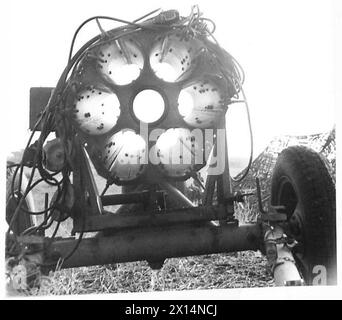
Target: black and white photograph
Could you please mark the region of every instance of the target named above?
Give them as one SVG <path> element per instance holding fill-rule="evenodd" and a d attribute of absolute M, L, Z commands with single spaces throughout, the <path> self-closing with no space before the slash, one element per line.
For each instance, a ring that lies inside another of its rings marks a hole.
<path fill-rule="evenodd" d="M 47 298 L 98 299 L 166 299 L 297 298 L 324 299 L 337 296 L 340 274 L 341 226 L 337 170 L 338 101 L 342 92 L 338 74 L 342 15 L 337 1 L 309 0 L 233 0 L 115 1 L 111 0 L 59 1 L 12 1 L 6 4 L 4 98 L 5 120 L 2 126 L 3 184 L 5 218 L 2 224 L 3 248 L 2 291 L 5 299 L 43 299 Z M 167 310 L 176 315 L 217 316 L 216 304 L 202 304 Z M 162 309 L 144 309 L 133 305 L 125 314 L 157 317 Z"/>

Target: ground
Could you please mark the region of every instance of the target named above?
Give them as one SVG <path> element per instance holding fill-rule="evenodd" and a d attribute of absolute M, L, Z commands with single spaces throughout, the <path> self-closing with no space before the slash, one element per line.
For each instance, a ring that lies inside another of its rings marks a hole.
<path fill-rule="evenodd" d="M 158 291 L 214 289 L 265 287 L 273 286 L 272 277 L 266 273 L 266 263 L 264 257 L 260 253 L 252 252 L 241 252 L 236 254 L 226 254 L 208 255 L 195 257 L 177 258 L 168 259 L 161 270 L 153 271 L 146 262 L 138 262 L 101 266 L 77 268 L 54 272 L 44 280 L 40 289 L 34 289 L 31 294 L 47 295 L 52 294 L 81 294 L 116 293 Z"/>

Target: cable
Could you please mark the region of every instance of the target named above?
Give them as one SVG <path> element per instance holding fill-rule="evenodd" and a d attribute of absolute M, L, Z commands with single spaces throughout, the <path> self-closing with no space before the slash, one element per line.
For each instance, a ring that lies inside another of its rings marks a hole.
<path fill-rule="evenodd" d="M 38 140 L 38 146 L 37 148 L 33 166 L 26 190 L 21 196 L 18 204 L 9 224 L 7 234 L 9 233 L 11 228 L 16 220 L 22 206 L 26 197 L 30 190 L 30 186 L 32 182 L 35 170 L 36 170 L 35 164 L 38 163 L 39 157 L 39 152 L 42 148 L 43 142 L 48 134 L 48 126 L 51 114 L 48 112 L 54 104 L 55 106 L 58 102 L 58 98 L 57 100 L 59 93 L 59 87 L 65 83 L 66 77 L 70 69 L 78 59 L 80 55 L 87 47 L 99 39 L 97 36 L 86 43 L 71 60 L 65 68 L 47 105 L 37 121 L 33 129 L 24 151 L 25 152 L 29 147 L 31 143 L 33 137 L 38 128 L 39 125 L 42 125 L 42 129 L 41 134 Z M 18 167 L 20 169 L 19 178 L 19 183 L 18 190 L 21 190 L 23 170 L 24 165 L 23 159 Z M 47 121 L 43 121 L 47 115 Z M 12 193 L 14 188 L 12 184 Z"/>
<path fill-rule="evenodd" d="M 62 196 L 61 194 L 62 190 L 58 184 L 57 188 L 58 187 L 56 199 L 53 204 L 49 207 L 41 211 L 35 212 L 30 211 L 25 209 L 26 208 L 21 208 L 21 211 L 27 213 L 25 214 L 34 215 L 41 215 L 46 213 L 51 210 L 55 209 L 57 203 L 60 199 Z M 34 187 L 45 180 L 41 179 L 37 181 L 31 186 L 30 185 L 29 191 L 28 193 L 32 191 Z"/>
<path fill-rule="evenodd" d="M 242 181 L 248 174 L 252 164 L 253 160 L 254 147 L 252 127 L 251 125 L 251 121 L 249 107 L 249 106 L 243 89 L 241 85 L 241 93 L 242 93 L 245 106 L 247 115 L 248 124 L 249 128 L 250 144 L 250 155 L 247 167 L 246 167 L 244 172 L 240 178 L 236 178 L 239 176 L 231 177 L 231 178 L 233 182 L 238 183 Z"/>
<path fill-rule="evenodd" d="M 47 105 L 37 121 L 28 140 L 24 153 L 28 150 L 34 135 L 40 124 L 41 126 L 41 133 L 39 138 L 37 141 L 37 147 L 33 163 L 31 174 L 25 191 L 19 195 L 20 198 L 16 208 L 11 218 L 6 234 L 8 235 L 21 210 L 24 202 L 28 194 L 32 189 L 31 186 L 36 168 L 37 163 L 44 180 L 48 181 L 48 177 L 51 181 L 51 176 L 45 175 L 46 171 L 42 170 L 40 163 L 40 155 L 44 141 L 51 130 L 48 128 L 51 127 L 51 108 L 57 105 L 60 99 L 60 90 L 62 86 L 63 88 L 70 69 L 78 60 L 82 55 L 85 50 L 99 39 L 99 37 L 95 37 L 86 43 L 77 53 L 72 59 L 71 57 L 72 53 L 71 53 L 69 61 L 60 78 L 53 93 L 52 94 Z M 21 163 L 16 166 L 15 176 L 12 182 L 12 191 L 13 196 L 15 191 L 14 181 L 19 169 L 19 181 L 18 190 L 21 191 L 23 173 L 24 163 L 22 158 Z M 124 20 L 106 17 L 98 17 L 100 18 L 113 20 L 126 23 L 140 27 L 140 25 L 124 21 Z M 74 41 L 80 28 L 89 21 L 95 18 L 95 17 L 89 19 L 77 30 L 73 40 Z M 48 209 L 38 213 L 46 213 Z M 72 52 L 73 44 L 72 45 L 71 52 Z"/>
<path fill-rule="evenodd" d="M 12 217 L 11 218 L 10 223 L 9 221 L 9 226 L 7 231 L 6 234 L 10 234 L 9 233 L 15 221 L 16 220 L 21 208 L 28 193 L 28 190 L 33 178 L 34 173 L 35 169 L 35 166 L 32 171 L 32 173 L 28 183 L 28 185 L 22 197 L 21 197 L 19 202 Z"/>
<path fill-rule="evenodd" d="M 232 103 L 244 102 L 246 110 L 249 130 L 250 146 L 250 154 L 248 164 L 244 172 L 240 178 L 235 177 L 231 177 L 232 181 L 236 183 L 241 182 L 248 174 L 251 167 L 253 161 L 254 145 L 252 128 L 249 107 L 248 102 L 242 86 L 245 80 L 245 74 L 243 69 L 237 60 L 229 53 L 222 49 L 219 43 L 213 34 L 213 31 L 209 32 L 209 36 L 213 39 L 216 44 L 221 50 L 223 52 L 227 53 L 230 58 L 236 74 L 233 78 L 238 84 L 238 88 L 237 92 L 241 92 L 244 100 L 238 101 L 232 101 Z M 208 20 L 205 18 L 200 18 L 203 20 Z M 223 75 L 225 75 L 225 70 L 223 70 Z M 212 21 L 209 18 L 208 21 Z"/>
<path fill-rule="evenodd" d="M 83 219 L 82 224 L 82 229 L 75 245 L 71 251 L 64 257 L 60 258 L 57 262 L 47 263 L 43 264 L 44 267 L 50 267 L 60 265 L 60 266 L 74 254 L 77 250 L 80 244 L 83 239 L 85 227 L 85 219 Z M 48 246 L 51 246 L 52 242 L 50 242 Z"/>
<path fill-rule="evenodd" d="M 59 80 L 56 86 L 56 88 L 50 99 L 48 104 L 34 128 L 25 150 L 27 150 L 39 124 L 43 122 L 41 135 L 38 140 L 38 145 L 34 161 L 34 165 L 31 174 L 27 187 L 24 193 L 20 198 L 19 202 L 9 224 L 8 233 L 11 228 L 19 213 L 23 203 L 28 193 L 37 185 L 41 182 L 44 181 L 50 184 L 56 185 L 58 188 L 58 196 L 60 196 L 60 182 L 53 178 L 53 176 L 42 167 L 40 154 L 43 142 L 51 130 L 48 129 L 51 118 L 51 108 L 56 105 L 64 97 L 60 95 L 60 93 L 67 90 L 60 88 L 65 86 L 67 76 L 72 67 L 84 56 L 84 52 L 89 49 L 90 46 L 97 42 L 101 38 L 98 36 L 87 42 L 77 53 L 73 58 L 72 55 L 74 45 L 77 35 L 83 26 L 90 21 L 96 19 L 102 35 L 104 35 L 104 31 L 99 23 L 99 19 L 106 19 L 128 24 L 137 28 L 145 28 L 145 26 L 120 19 L 104 16 L 96 16 L 88 19 L 82 23 L 76 31 L 72 40 L 69 56 L 68 63 Z M 18 169 L 20 170 L 19 183 L 19 190 L 21 190 L 21 183 L 24 165 L 22 160 L 21 165 L 16 165 L 16 176 Z M 31 185 L 34 175 L 34 173 L 37 168 L 42 178 Z M 33 214 L 44 214 L 53 208 L 53 205 L 51 207 L 39 212 L 35 212 L 35 213 L 24 210 L 28 213 Z M 154 13 L 159 10 L 155 10 L 150 13 L 136 20 L 136 22 Z M 37 231 L 48 221 L 46 220 L 39 226 L 31 229 Z M 60 223 L 58 223 L 51 239 L 55 238 Z M 48 114 L 44 123 L 43 118 L 48 112 Z M 78 240 L 81 241 L 83 234 L 83 232 Z M 12 187 L 12 191 L 14 194 L 14 187 Z M 72 255 L 72 251 L 68 256 Z M 118 31 L 121 29 L 115 29 Z"/>
<path fill-rule="evenodd" d="M 71 47 L 70 48 L 69 57 L 68 61 L 71 61 L 72 54 L 75 42 L 78 34 L 81 29 L 89 22 L 96 19 L 103 19 L 110 20 L 118 22 L 128 24 L 126 25 L 134 26 L 138 28 L 146 28 L 146 26 L 144 26 L 135 22 L 132 22 L 121 19 L 116 18 L 107 16 L 95 16 L 85 20 L 76 30 L 72 39 Z"/>
<path fill-rule="evenodd" d="M 97 24 L 103 38 L 107 36 L 107 33 L 106 32 L 102 27 L 100 23 L 98 18 L 95 19 L 95 20 Z"/>
<path fill-rule="evenodd" d="M 144 29 L 155 30 L 179 30 L 184 37 L 200 37 L 211 44 L 211 53 L 216 60 L 220 71 L 227 81 L 228 86 L 234 86 L 233 97 L 238 97 L 240 91 L 244 100 L 234 100 L 230 103 L 244 102 L 247 114 L 251 146 L 249 162 L 242 176 L 237 181 L 235 177 L 231 179 L 235 182 L 239 182 L 247 176 L 253 160 L 253 136 L 249 108 L 245 94 L 242 88 L 245 78 L 244 71 L 236 59 L 226 51 L 222 49 L 213 34 L 217 27 L 211 19 L 203 18 L 198 6 L 192 6 L 190 15 L 181 18 L 173 24 L 156 26 L 153 22 L 154 18 L 147 19 L 141 23 L 137 23 L 161 10 L 159 8 L 131 22 L 107 16 L 94 16 L 81 23 L 74 33 L 69 50 L 68 61 L 46 106 L 35 126 L 26 147 L 25 152 L 29 149 L 34 134 L 40 125 L 41 133 L 37 142 L 33 164 L 28 184 L 23 194 L 19 196 L 17 206 L 10 222 L 8 232 L 21 211 L 34 215 L 47 214 L 39 225 L 28 228 L 21 234 L 30 234 L 50 228 L 55 220 L 53 216 L 53 212 L 59 200 L 67 195 L 66 185 L 73 167 L 73 147 L 72 140 L 75 134 L 75 130 L 67 116 L 66 104 L 68 92 L 73 84 L 73 75 L 79 71 L 78 67 L 88 52 L 111 42 Z M 42 160 L 43 145 L 48 136 L 52 132 L 53 128 L 63 144 L 66 160 L 62 169 L 57 173 L 52 174 L 44 168 Z M 22 207 L 23 203 L 29 192 L 43 181 L 57 188 L 57 199 L 50 207 L 38 212 L 31 212 Z M 79 33 L 84 26 L 94 19 L 101 33 L 88 41 L 74 54 L 74 46 Z M 25 164 L 22 159 L 21 164 L 11 164 L 9 168 L 15 168 L 15 177 L 19 176 L 19 192 L 21 187 Z M 100 19 L 124 23 L 125 25 L 106 31 L 101 27 Z M 75 246 L 62 260 L 63 262 L 72 256 L 78 248 L 84 234 L 85 222 L 83 219 L 83 227 Z M 49 247 L 53 243 L 62 221 L 58 221 L 50 240 Z M 41 179 L 33 182 L 35 171 L 39 172 Z M 61 172 L 63 177 L 59 182 L 54 176 Z M 109 186 L 108 181 L 102 195 L 104 195 Z M 207 38 L 213 38 L 214 43 Z M 12 190 L 14 194 L 14 181 Z"/>
<path fill-rule="evenodd" d="M 9 164 L 6 166 L 8 170 L 9 169 L 10 169 L 14 167 L 20 167 L 20 164 Z"/>
<path fill-rule="evenodd" d="M 84 233 L 84 229 L 85 225 L 83 222 L 83 226 L 81 232 L 77 241 L 74 248 L 63 258 L 62 257 L 63 261 L 63 262 L 69 259 L 77 250 L 80 244 L 83 239 Z"/>
<path fill-rule="evenodd" d="M 137 19 L 133 20 L 134 23 L 136 23 L 155 13 L 161 10 L 161 8 L 157 8 L 159 9 L 156 9 L 148 13 Z"/>
<path fill-rule="evenodd" d="M 199 17 L 199 21 L 206 21 L 211 23 L 213 28 L 213 29 L 209 31 L 210 30 L 207 30 L 209 34 L 213 34 L 216 30 L 216 25 L 213 20 L 212 20 L 208 18 L 202 18 L 204 17 L 200 18 Z"/>
<path fill-rule="evenodd" d="M 101 195 L 101 197 L 104 196 L 108 189 L 110 185 L 109 183 L 106 183 L 105 187 L 102 192 Z"/>
<path fill-rule="evenodd" d="M 38 152 L 36 152 L 32 169 L 30 177 L 26 188 L 24 193 L 23 194 L 20 198 L 19 202 L 9 223 L 9 226 L 7 231 L 6 234 L 10 234 L 9 233 L 16 219 L 29 192 L 31 184 L 33 180 L 35 169 L 36 171 L 36 167 L 35 165 L 38 161 Z M 43 120 L 49 105 L 49 103 L 48 104 L 46 108 L 45 108 L 40 117 L 37 121 L 35 125 L 28 141 L 25 150 L 24 148 L 24 153 L 29 147 L 35 132 Z M 21 190 L 22 182 L 23 169 L 24 165 L 23 158 L 20 164 L 20 168 L 19 181 L 18 190 Z M 38 146 L 37 151 L 39 150 L 39 146 L 42 145 L 42 135 L 41 135 L 38 140 Z M 14 180 L 13 178 L 12 185 L 12 190 L 10 191 L 14 192 Z M 51 99 L 50 98 L 49 102 L 51 101 Z M 43 124 L 43 128 L 44 130 L 44 126 Z"/>
<path fill-rule="evenodd" d="M 51 221 L 48 223 L 47 224 L 48 220 L 52 217 L 52 211 L 48 216 L 44 218 L 43 222 L 42 222 L 37 226 L 32 226 L 28 228 L 21 233 L 21 235 L 30 235 L 38 231 L 45 230 L 49 228 L 53 224 L 54 220 L 52 218 Z"/>

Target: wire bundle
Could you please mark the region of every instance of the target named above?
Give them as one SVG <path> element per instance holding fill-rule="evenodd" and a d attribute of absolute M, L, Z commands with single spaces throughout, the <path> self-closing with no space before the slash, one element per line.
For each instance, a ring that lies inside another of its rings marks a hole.
<path fill-rule="evenodd" d="M 208 46 L 210 52 L 216 59 L 222 74 L 230 83 L 234 83 L 237 93 L 231 103 L 240 102 L 238 93 L 242 92 L 244 102 L 247 108 L 248 120 L 251 129 L 248 105 L 242 87 L 244 80 L 244 74 L 242 68 L 232 56 L 221 48 L 213 35 L 216 28 L 215 24 L 212 20 L 203 17 L 197 6 L 193 6 L 190 15 L 186 17 L 179 17 L 171 24 L 156 24 L 157 13 L 160 9 L 155 10 L 131 22 L 107 16 L 94 16 L 84 21 L 76 30 L 72 39 L 67 64 L 50 98 L 48 103 L 34 127 L 25 149 L 23 159 L 19 164 L 10 164 L 11 169 L 15 167 L 11 189 L 11 197 L 17 200 L 17 206 L 9 222 L 9 227 L 7 233 L 9 233 L 16 220 L 22 212 L 32 215 L 44 215 L 44 219 L 39 225 L 33 226 L 22 232 L 23 235 L 36 234 L 51 227 L 54 220 L 53 214 L 59 203 L 66 195 L 67 186 L 70 182 L 70 175 L 74 166 L 73 161 L 75 131 L 68 118 L 69 114 L 66 109 L 66 97 L 69 90 L 74 90 L 74 84 L 70 80 L 77 69 L 80 61 L 93 49 L 110 41 L 117 40 L 126 35 L 145 29 L 157 31 L 166 28 L 179 30 L 184 37 L 212 38 L 217 47 Z M 66 160 L 64 167 L 59 171 L 53 174 L 45 169 L 43 165 L 43 146 L 49 134 L 54 131 L 63 143 Z M 23 203 L 30 192 L 43 181 L 56 188 L 57 195 L 56 199 L 49 207 L 37 212 L 32 212 L 23 208 Z M 81 29 L 90 21 L 96 21 L 100 34 L 88 41 L 74 54 L 73 53 L 76 39 Z M 27 187 L 22 194 L 17 194 L 13 183 L 18 175 L 19 185 L 18 190 L 21 190 L 23 175 L 25 166 L 31 166 L 31 170 Z M 125 24 L 106 32 L 100 24 L 100 20 L 109 20 Z M 33 151 L 33 161 L 28 165 L 24 158 L 29 151 Z M 40 136 L 35 143 L 31 144 L 34 135 L 39 127 L 41 131 Z M 61 224 L 58 218 L 58 223 L 49 241 L 53 241 Z M 83 233 L 82 231 L 75 249 L 63 259 L 70 257 L 82 239 Z M 34 182 L 34 176 L 38 170 L 40 178 Z M 223 59 L 227 59 L 231 68 L 227 68 Z M 252 148 L 251 157 L 245 176 L 252 161 Z M 59 173 L 63 177 L 58 181 L 56 177 Z M 252 142 L 252 134 L 250 128 L 250 136 Z"/>

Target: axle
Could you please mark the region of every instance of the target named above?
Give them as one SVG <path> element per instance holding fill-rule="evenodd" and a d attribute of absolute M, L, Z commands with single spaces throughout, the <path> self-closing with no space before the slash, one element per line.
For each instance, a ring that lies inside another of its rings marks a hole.
<path fill-rule="evenodd" d="M 34 260 L 39 262 L 46 270 L 54 269 L 57 264 L 61 268 L 69 268 L 146 260 L 151 267 L 161 268 L 165 259 L 169 258 L 253 250 L 264 250 L 273 274 L 276 286 L 293 285 L 302 285 L 303 283 L 291 252 L 291 246 L 283 240 L 283 230 L 278 226 L 274 228 L 260 223 L 239 226 L 235 223 L 229 223 L 219 226 L 206 222 L 197 222 L 197 224 L 190 223 L 152 227 L 119 229 L 106 236 L 101 233 L 91 238 L 86 238 L 81 241 L 75 238 L 59 239 L 49 245 L 48 239 L 26 236 L 19 238 L 22 246 L 36 248 L 40 247 L 39 253 L 33 253 Z"/>
<path fill-rule="evenodd" d="M 261 239 L 261 228 L 257 225 L 246 225 L 238 227 L 228 224 L 224 226 L 214 226 L 210 224 L 203 224 L 195 226 L 191 224 L 179 226 L 165 226 L 156 228 L 144 229 L 130 229 L 123 231 L 119 231 L 110 236 L 90 238 L 83 239 L 75 253 L 68 259 L 64 261 L 62 267 L 65 268 L 127 262 L 145 260 L 153 262 L 158 261 L 162 261 L 167 258 L 240 251 L 251 250 L 257 250 L 260 246 L 259 239 Z M 75 248 L 77 240 L 61 240 L 53 243 L 46 253 L 46 256 L 56 259 L 64 257 Z"/>

